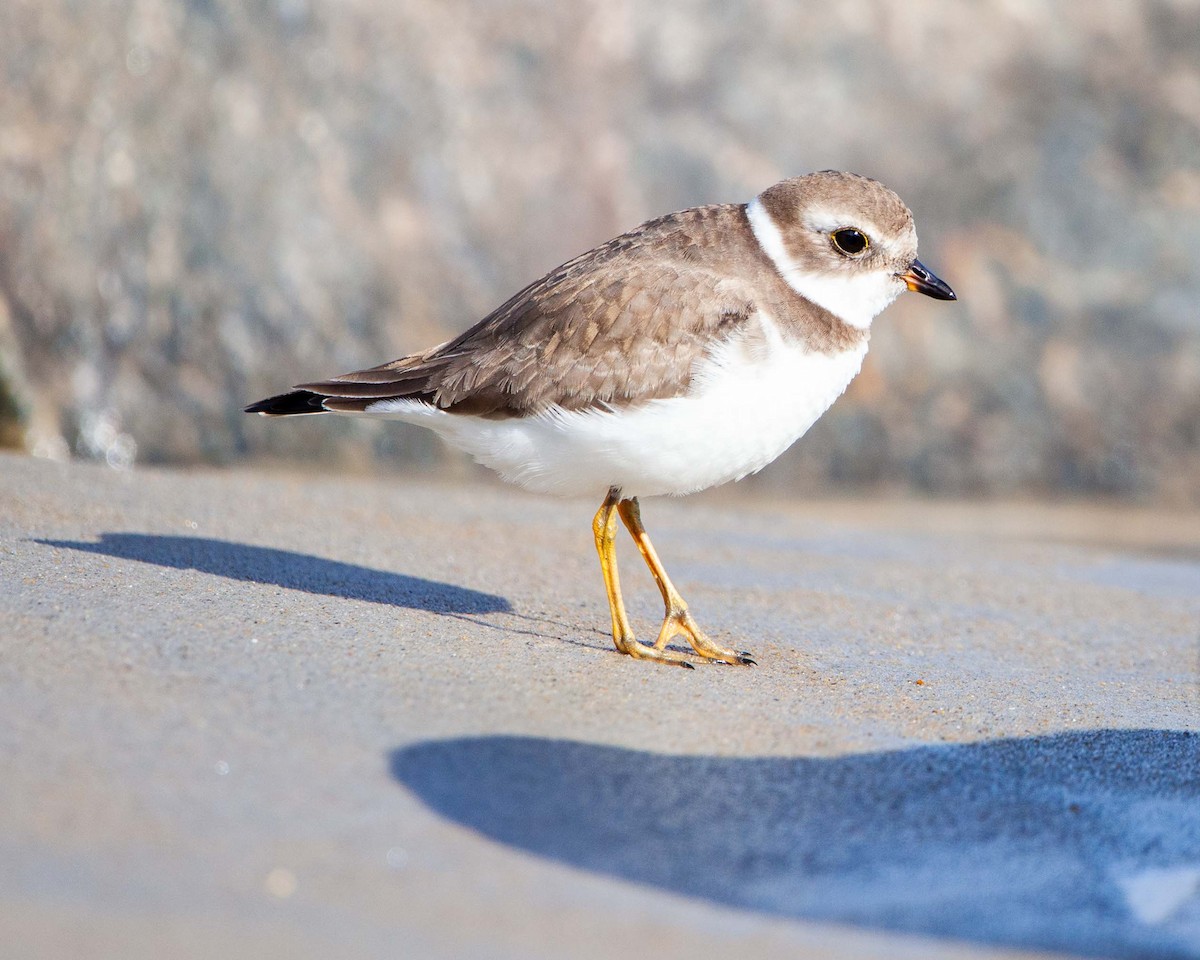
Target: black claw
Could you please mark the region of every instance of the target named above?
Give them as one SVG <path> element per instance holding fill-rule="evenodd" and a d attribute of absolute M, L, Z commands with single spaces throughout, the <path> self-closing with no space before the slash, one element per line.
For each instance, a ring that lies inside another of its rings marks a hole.
<path fill-rule="evenodd" d="M 747 665 L 757 665 L 757 662 L 749 652 L 742 651 L 739 655 L 738 659 L 740 664 Z"/>
<path fill-rule="evenodd" d="M 686 662 L 681 662 L 679 665 L 684 668 L 691 670 L 694 670 L 695 668 L 693 664 Z"/>

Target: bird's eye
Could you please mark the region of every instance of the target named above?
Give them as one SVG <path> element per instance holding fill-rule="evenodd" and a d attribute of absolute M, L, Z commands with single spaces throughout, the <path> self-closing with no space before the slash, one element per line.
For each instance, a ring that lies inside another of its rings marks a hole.
<path fill-rule="evenodd" d="M 869 239 L 865 234 L 855 228 L 843 228 L 835 231 L 831 234 L 832 243 L 839 252 L 849 256 L 854 256 L 863 252 L 869 245 Z"/>

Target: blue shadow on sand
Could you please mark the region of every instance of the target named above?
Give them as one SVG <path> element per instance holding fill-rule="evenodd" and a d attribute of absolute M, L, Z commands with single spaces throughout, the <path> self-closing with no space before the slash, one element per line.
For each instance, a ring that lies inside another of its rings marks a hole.
<path fill-rule="evenodd" d="M 296 552 L 199 537 L 119 533 L 103 533 L 97 542 L 67 541 L 40 539 L 32 541 L 43 545 L 144 562 L 182 570 L 191 570 L 251 583 L 269 584 L 310 593 L 441 613 L 483 613 L 512 611 L 509 602 L 503 597 L 409 575 L 397 574 Z"/>
<path fill-rule="evenodd" d="M 726 905 L 784 916 L 981 943 L 1113 957 L 1200 958 L 1200 733 L 1104 729 L 952 746 L 924 746 L 829 758 L 673 756 L 563 740 L 500 736 L 422 742 L 390 754 L 391 774 L 433 810 L 496 841 L 580 868 Z"/>

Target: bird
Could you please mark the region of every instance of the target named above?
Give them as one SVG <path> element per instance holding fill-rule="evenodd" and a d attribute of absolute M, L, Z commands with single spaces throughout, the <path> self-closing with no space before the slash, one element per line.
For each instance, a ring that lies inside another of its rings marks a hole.
<path fill-rule="evenodd" d="M 428 428 L 507 480 L 535 491 L 600 499 L 592 524 L 617 650 L 636 659 L 687 667 L 697 662 L 752 666 L 754 655 L 721 645 L 702 631 L 660 560 L 642 521 L 639 497 L 688 494 L 745 477 L 765 467 L 804 434 L 844 391 L 863 365 L 872 320 L 905 290 L 956 301 L 953 289 L 919 261 L 913 215 L 897 194 L 876 180 L 848 172 L 825 170 L 776 182 L 748 202 L 700 206 L 655 218 L 576 257 L 529 284 L 469 329 L 444 343 L 384 364 L 310 383 L 246 406 L 244 411 L 273 417 L 330 413 L 395 419 Z M 653 644 L 638 639 L 625 609 L 615 556 L 618 519 L 626 527 L 663 596 L 664 619 Z M 679 637 L 692 649 L 672 648 Z"/>

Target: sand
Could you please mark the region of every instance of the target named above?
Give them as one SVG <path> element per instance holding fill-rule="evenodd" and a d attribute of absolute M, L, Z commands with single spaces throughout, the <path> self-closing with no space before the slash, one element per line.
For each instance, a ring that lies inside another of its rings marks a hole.
<path fill-rule="evenodd" d="M 1200 957 L 1200 515 L 1088 506 L 934 504 L 884 500 L 766 503 L 734 493 L 643 504 L 651 535 L 700 622 L 718 639 L 754 652 L 758 667 L 684 670 L 635 662 L 613 651 L 589 523 L 596 504 L 542 499 L 477 479 L 293 477 L 282 471 L 114 470 L 0 455 L 0 942 L 18 957 L 823 957 L 1002 957 L 1041 951 L 1116 957 Z M 635 624 L 652 637 L 660 611 L 654 588 L 625 540 L 622 566 Z"/>

